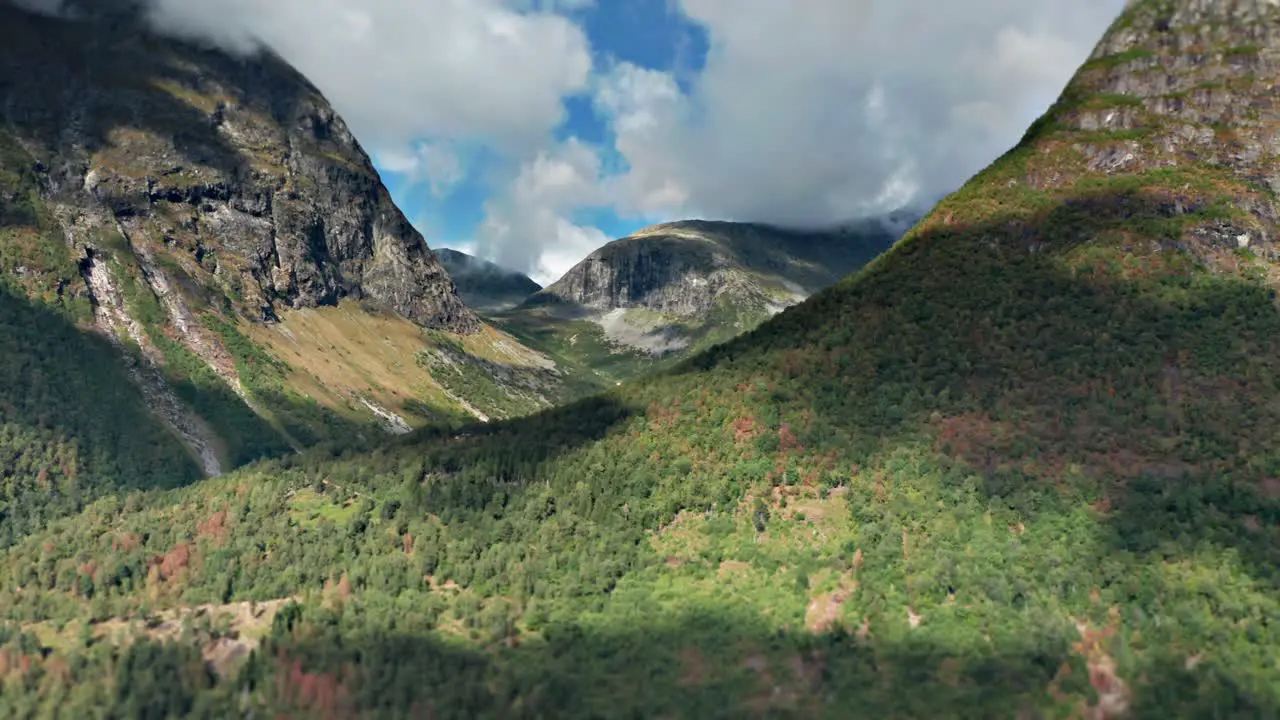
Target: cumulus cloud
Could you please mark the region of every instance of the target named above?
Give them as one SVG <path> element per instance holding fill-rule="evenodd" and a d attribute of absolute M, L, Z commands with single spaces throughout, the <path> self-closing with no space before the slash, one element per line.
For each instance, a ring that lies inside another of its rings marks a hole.
<path fill-rule="evenodd" d="M 152 26 L 165 34 L 213 42 L 230 51 L 247 55 L 265 46 L 282 56 L 320 88 L 385 171 L 405 176 L 411 187 L 426 187 L 439 202 L 471 172 L 458 148 L 479 146 L 508 161 L 505 173 L 489 179 L 508 186 L 493 202 L 502 208 L 481 229 L 480 246 L 502 250 L 491 254 L 512 257 L 516 267 L 534 267 L 537 258 L 502 244 L 509 238 L 544 237 L 562 252 L 603 242 L 601 233 L 552 219 L 569 205 L 568 189 L 555 187 L 554 163 L 574 154 L 573 146 L 545 155 L 553 130 L 564 120 L 564 97 L 587 89 L 592 66 L 590 43 L 581 27 L 561 14 L 589 9 L 592 0 L 201 0 L 16 0 L 20 5 L 43 12 L 66 12 L 108 1 L 141 7 Z M 501 230 L 507 222 L 518 224 L 509 231 Z M 536 207 L 546 197 L 553 204 Z"/>
<path fill-rule="evenodd" d="M 366 144 L 394 149 L 418 138 L 471 138 L 504 150 L 536 148 L 564 117 L 562 97 L 585 87 L 591 68 L 590 48 L 583 30 L 566 18 L 550 13 L 524 13 L 500 0 L 158 0 L 150 0 L 151 15 L 156 24 L 169 31 L 216 37 L 225 43 L 261 42 L 281 54 L 321 88 Z"/>
<path fill-rule="evenodd" d="M 598 228 L 578 224 L 572 221 L 573 212 L 580 208 L 605 205 L 610 201 L 601 178 L 601 162 L 598 150 L 572 139 L 542 152 L 521 166 L 517 175 L 505 190 L 489 200 L 485 205 L 486 216 L 477 231 L 474 246 L 476 254 L 504 266 L 524 271 L 541 284 L 547 285 L 584 256 L 609 240 Z"/>
<path fill-rule="evenodd" d="M 109 0 L 141 7 L 155 28 L 168 34 L 212 41 L 229 50 L 246 53 L 267 46 L 289 61 L 324 92 L 366 145 L 385 151 L 407 152 L 409 144 L 423 138 L 442 139 L 466 138 L 503 151 L 533 153 L 564 118 L 563 97 L 586 87 L 592 66 L 589 41 L 579 25 L 550 11 L 589 6 L 589 0 L 251 0 Z M 17 0 L 18 5 L 47 12 L 95 6 L 107 0 Z"/>
<path fill-rule="evenodd" d="M 451 142 L 423 140 L 404 147 L 376 151 L 374 157 L 376 165 L 383 170 L 402 176 L 411 183 L 427 183 L 433 196 L 438 199 L 446 198 L 457 185 L 467 178 L 468 169 L 462 156 Z"/>
<path fill-rule="evenodd" d="M 596 84 L 596 107 L 610 120 L 630 171 L 613 181 L 623 208 L 805 226 L 830 224 L 939 196 L 953 189 L 1016 141 L 1025 128 L 1056 96 L 1123 4 L 1123 0 L 978 0 L 963 3 L 926 0 L 680 0 L 680 11 L 707 31 L 711 51 L 689 94 L 680 93 L 673 75 L 619 62 Z"/>
<path fill-rule="evenodd" d="M 597 235 L 569 221 L 573 210 L 594 200 L 624 215 L 656 221 L 690 216 L 774 223 L 800 227 L 827 226 L 912 205 L 926 205 L 955 188 L 1018 140 L 1028 125 L 1052 102 L 1122 6 L 1124 0 L 976 0 L 964 3 L 934 0 L 679 0 L 676 9 L 705 30 L 711 47 L 704 66 L 682 90 L 676 74 L 617 61 L 599 69 L 592 84 L 593 107 L 612 129 L 613 149 L 625 161 L 626 171 L 600 178 L 596 191 L 560 195 L 553 205 L 517 191 L 494 199 L 489 208 L 493 224 L 482 232 L 481 250 L 499 261 L 551 274 L 568 268 Z M 528 165 L 518 183 L 539 176 L 534 165 Z"/>
<path fill-rule="evenodd" d="M 586 0 L 119 0 L 145 4 L 155 25 L 171 33 L 208 38 L 240 51 L 268 45 L 300 69 L 328 96 L 385 170 L 405 175 L 441 199 L 473 173 L 459 147 L 481 147 L 501 161 L 481 180 L 493 186 L 484 221 L 469 244 L 479 254 L 547 281 L 609 238 L 580 219 L 582 209 L 604 207 L 646 222 L 694 216 L 808 226 L 832 224 L 939 196 L 953 189 L 1016 141 L 1029 123 L 1050 104 L 1124 2 L 1115 0 L 669 0 L 672 10 L 704 31 L 711 50 L 699 69 L 678 57 L 669 72 L 609 60 L 593 67 L 591 43 L 575 19 L 598 3 Z M 564 98 L 587 91 L 610 132 L 606 148 L 555 138 L 565 117 Z M 59 0 L 19 0 L 22 4 L 54 7 Z"/>
<path fill-rule="evenodd" d="M 484 147 L 490 156 L 506 160 L 488 180 L 501 188 L 490 204 L 494 209 L 475 242 L 494 256 L 509 257 L 516 267 L 536 268 L 538 253 L 529 254 L 510 244 L 536 237 L 555 244 L 558 253 L 576 252 L 605 241 L 599 230 L 580 228 L 557 217 L 578 201 L 598 199 L 555 173 L 562 167 L 581 168 L 588 151 L 574 144 L 553 148 L 552 132 L 565 118 L 564 97 L 587 90 L 592 68 L 591 47 L 583 29 L 563 14 L 589 10 L 592 0 L 163 0 L 13 0 L 22 6 L 42 12 L 76 14 L 108 2 L 140 8 L 155 29 L 166 34 L 212 42 L 231 52 L 249 54 L 265 46 L 285 58 L 322 90 L 384 170 L 405 176 L 411 187 L 425 186 L 440 201 L 474 170 L 466 166 L 460 147 Z"/>

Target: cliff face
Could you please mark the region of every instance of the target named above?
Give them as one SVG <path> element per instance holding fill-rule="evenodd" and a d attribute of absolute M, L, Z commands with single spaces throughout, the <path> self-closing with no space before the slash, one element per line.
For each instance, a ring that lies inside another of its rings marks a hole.
<path fill-rule="evenodd" d="M 548 294 L 600 311 L 607 311 L 619 308 L 639 307 L 682 315 L 692 315 L 709 311 L 714 299 L 730 287 L 735 266 L 727 249 L 692 233 L 682 236 L 673 230 L 672 234 L 641 234 L 611 243 L 582 261 L 546 290 Z"/>
<path fill-rule="evenodd" d="M 162 476 L 176 466 L 170 455 L 185 452 L 208 474 L 324 440 L 352 440 L 389 430 L 470 416 L 466 387 L 442 384 L 416 359 L 449 337 L 467 337 L 465 355 L 480 363 L 536 367 L 541 389 L 558 382 L 541 360 L 480 324 L 424 241 L 396 207 L 360 145 L 318 91 L 286 63 L 269 55 L 242 58 L 147 33 L 129 0 L 82 3 L 79 21 L 33 14 L 0 0 L 0 294 L 43 319 L 50 337 L 96 336 L 68 350 L 63 366 L 40 360 L 41 347 L 0 356 L 21 381 L 0 392 L 0 422 L 26 432 L 43 417 L 79 417 L 81 402 L 108 416 L 133 417 L 141 407 L 161 421 L 141 444 L 167 448 L 152 464 Z M 47 373 L 113 357 L 113 372 L 79 374 L 131 380 L 98 406 L 96 392 L 81 387 L 33 415 L 18 414 L 22 386 L 43 383 Z M 68 436 L 50 442 L 104 458 L 100 478 L 145 476 L 138 450 L 115 435 L 143 430 L 98 424 L 93 416 L 67 426 Z M 10 331 L 15 315 L 0 319 L 0 331 Z M 530 394 L 530 408 L 549 402 Z"/>
<path fill-rule="evenodd" d="M 0 3 L 0 130 L 12 152 L 31 165 L 40 198 L 67 241 L 81 257 L 121 250 L 120 242 L 169 271 L 160 271 L 171 284 L 193 285 L 194 295 L 227 297 L 238 310 L 271 320 L 281 305 L 297 308 L 331 304 L 344 297 L 364 298 L 428 327 L 471 333 L 479 327 L 422 239 L 393 204 L 364 151 L 318 91 L 284 62 L 270 56 L 241 59 L 144 34 L 128 14 L 81 24 L 34 15 Z"/>
<path fill-rule="evenodd" d="M 801 300 L 853 270 L 892 242 L 893 234 L 881 228 L 862 229 L 861 233 L 799 233 L 746 223 L 687 221 L 655 225 L 600 248 L 543 291 L 547 295 L 601 312 L 624 308 L 639 308 L 681 316 L 696 316 L 710 312 L 718 300 L 768 305 L 780 309 Z"/>
<path fill-rule="evenodd" d="M 1070 189 L 1098 198 L 1107 189 L 1113 199 L 1144 195 L 1170 223 L 1164 234 L 1168 246 L 1189 249 L 1198 259 L 1215 263 L 1227 252 L 1249 249 L 1272 259 L 1278 214 L 1274 199 L 1280 188 L 1280 111 L 1274 81 L 1280 73 L 1280 6 L 1270 0 L 1132 0 L 1064 92 L 1057 104 L 1032 128 L 1001 169 L 1019 171 L 1012 181 L 1034 193 L 1055 193 Z"/>

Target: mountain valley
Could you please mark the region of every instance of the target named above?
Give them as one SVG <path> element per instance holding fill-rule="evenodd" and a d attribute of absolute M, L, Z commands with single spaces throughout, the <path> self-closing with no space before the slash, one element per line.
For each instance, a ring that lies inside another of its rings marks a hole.
<path fill-rule="evenodd" d="M 1280 153 L 1280 8 L 1268 0 L 1130 0 L 1056 101 L 1017 144 L 932 209 L 904 235 L 830 247 L 813 237 L 787 243 L 761 229 L 688 221 L 610 244 L 522 304 L 483 320 L 465 306 L 451 281 L 329 118 L 317 137 L 316 106 L 282 124 L 312 151 L 237 171 L 281 183 L 286 207 L 333 195 L 332 182 L 356 183 L 374 236 L 339 234 L 332 263 L 286 249 L 279 259 L 215 247 L 218 271 L 200 270 L 221 233 L 202 231 L 206 222 L 262 223 L 202 160 L 174 161 L 211 176 L 163 180 L 114 165 L 98 171 L 92 202 L 80 190 L 119 140 L 71 138 L 72 152 L 28 131 L 41 110 L 0 105 L 0 369 L 0 419 L 0 715 L 8 717 L 1084 717 L 1088 718 L 1273 717 L 1280 713 L 1280 388 L 1278 157 Z M 404 418 L 417 383 L 420 428 L 356 435 L 337 415 L 345 387 Z M 0 97 L 13 98 L 15 47 L 66 28 L 0 7 Z M 278 412 L 301 397 L 334 428 L 301 452 L 247 451 L 250 442 L 287 443 Z M 203 431 L 242 439 L 243 467 L 210 478 L 173 438 Z M 147 410 L 162 403 L 166 386 L 192 422 L 167 428 Z M 717 315 L 717 298 L 738 292 L 759 302 L 732 319 Z M 656 373 L 638 379 L 617 346 L 629 343 Z M 118 160 L 182 151 L 142 144 Z M 179 185 L 199 188 L 196 202 L 167 200 Z M 192 51 L 162 40 L 145 58 Z M 205 114 L 187 130 L 209 144 Z M 288 199 L 291 182 L 321 187 Z"/>
<path fill-rule="evenodd" d="M 434 252 L 438 259 L 454 281 L 459 294 L 470 307 L 482 312 L 500 312 L 518 305 L 543 287 L 527 276 L 456 250 L 440 249 Z"/>

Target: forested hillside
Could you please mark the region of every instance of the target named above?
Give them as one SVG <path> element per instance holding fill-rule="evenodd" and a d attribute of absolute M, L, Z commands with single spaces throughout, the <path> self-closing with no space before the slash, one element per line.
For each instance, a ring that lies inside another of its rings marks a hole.
<path fill-rule="evenodd" d="M 1280 440 L 1280 323 L 1272 240 L 1280 235 L 1266 141 L 1280 114 L 1270 82 L 1278 70 L 1280 10 L 1264 0 L 1138 0 L 1130 4 L 1057 103 L 1018 145 L 944 201 L 889 252 L 855 275 L 734 340 L 652 379 L 532 417 L 454 431 L 420 431 L 362 451 L 313 451 L 179 489 L 121 492 L 27 535 L 0 558 L 1 715 L 26 718 L 59 709 L 73 717 L 264 714 L 315 717 L 1273 717 L 1280 713 Z"/>

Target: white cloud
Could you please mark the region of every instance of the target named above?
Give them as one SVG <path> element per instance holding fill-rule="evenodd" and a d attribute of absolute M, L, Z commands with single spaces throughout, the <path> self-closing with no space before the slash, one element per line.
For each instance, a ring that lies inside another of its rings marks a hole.
<path fill-rule="evenodd" d="M 606 240 L 598 230 L 578 227 L 564 219 L 579 202 L 598 202 L 599 157 L 576 142 L 557 147 L 551 133 L 565 118 L 564 97 L 587 90 L 592 67 L 591 46 L 582 28 L 563 14 L 587 10 L 594 0 L 121 0 L 143 6 L 152 25 L 166 34 L 210 40 L 231 52 L 248 54 L 266 46 L 290 62 L 327 96 L 383 170 L 402 175 L 412 187 L 425 182 L 437 200 L 446 196 L 473 171 L 462 148 L 483 148 L 498 166 L 490 180 L 502 188 L 487 206 L 493 211 L 474 244 L 521 267 L 536 268 L 541 255 L 523 238 L 548 238 L 560 244 L 547 255 L 551 268 L 561 267 L 564 254 L 588 250 Z M 26 7 L 51 14 L 66 8 L 66 0 L 17 0 Z"/>
<path fill-rule="evenodd" d="M 448 196 L 457 185 L 467 178 L 468 169 L 458 150 L 451 143 L 439 141 L 421 141 L 402 148 L 378 151 L 375 155 L 375 162 L 382 170 L 402 176 L 413 184 L 427 182 L 432 195 L 438 199 Z"/>
<path fill-rule="evenodd" d="M 631 167 L 628 173 L 612 182 L 625 209 L 807 225 L 832 223 L 889 208 L 911 198 L 933 198 L 954 188 L 1011 145 L 1056 96 L 1123 4 L 1121 0 L 981 0 L 964 3 L 940 0 L 680 0 L 683 13 L 706 29 L 712 48 L 690 95 L 679 94 L 673 75 L 617 64 L 596 87 L 596 106 L 610 119 L 617 135 L 616 147 Z"/>
<path fill-rule="evenodd" d="M 683 77 L 693 88 L 684 94 L 675 75 L 619 61 L 599 70 L 592 87 L 594 106 L 613 131 L 613 149 L 626 161 L 626 171 L 601 177 L 599 159 L 578 144 L 526 164 L 510 190 L 490 202 L 477 252 L 508 266 L 529 270 L 545 283 L 606 240 L 603 234 L 570 222 L 576 208 L 605 204 L 623 215 L 654 221 L 693 216 L 810 226 L 832 224 L 934 198 L 953 189 L 1018 140 L 1028 124 L 1052 102 L 1120 8 L 1123 0 L 983 0 L 965 3 L 942 0 L 680 0 L 679 9 L 708 32 L 711 48 L 702 73 Z"/>
<path fill-rule="evenodd" d="M 382 167 L 428 185 L 441 198 L 473 171 L 460 148 L 482 147 L 499 162 L 486 179 L 495 189 L 474 242 L 475 252 L 546 281 L 608 239 L 599 230 L 573 222 L 578 209 L 604 206 L 645 221 L 691 216 L 813 225 L 837 222 L 916 198 L 932 198 L 955 187 L 1016 141 L 1028 124 L 1050 103 L 1123 4 L 1123 0 L 672 0 L 671 6 L 706 31 L 711 49 L 700 72 L 679 47 L 672 73 L 617 62 L 592 70 L 590 41 L 571 15 L 593 6 L 593 0 L 147 0 L 156 24 L 172 32 L 213 38 L 234 49 L 270 45 L 326 93 Z M 610 141 L 627 166 L 620 174 L 602 171 L 600 149 L 552 136 L 564 119 L 564 97 L 588 91 L 614 133 Z M 50 7 L 56 0 L 18 0 Z"/>
<path fill-rule="evenodd" d="M 574 209 L 608 204 L 609 197 L 601 178 L 601 160 L 596 150 L 576 140 L 570 140 L 539 153 L 521 166 L 518 173 L 505 190 L 485 203 L 486 217 L 476 233 L 475 251 L 478 256 L 527 273 L 535 280 L 544 285 L 554 280 L 584 256 L 610 239 L 600 229 L 576 224 L 571 220 Z"/>
<path fill-rule="evenodd" d="M 564 117 L 562 97 L 585 88 L 591 68 L 590 46 L 582 29 L 566 18 L 547 12 L 519 12 L 527 3 L 497 0 L 175 0 L 149 0 L 153 22 L 168 32 L 212 38 L 232 48 L 248 49 L 258 42 L 269 46 L 292 63 L 324 92 L 366 145 L 384 152 L 405 152 L 407 143 L 423 138 L 468 139 L 483 142 L 500 151 L 529 152 L 539 147 Z"/>
<path fill-rule="evenodd" d="M 542 11 L 560 13 L 572 12 L 586 10 L 596 5 L 595 0 L 511 0 L 512 5 L 521 9 L 537 9 Z"/>
<path fill-rule="evenodd" d="M 571 222 L 577 208 L 606 205 L 626 216 L 656 220 L 691 216 L 773 222 L 805 226 L 830 224 L 948 193 L 1017 140 L 1028 125 L 1053 100 L 1121 6 L 1123 0 L 982 0 L 973 4 L 927 0 L 681 0 L 680 9 L 707 31 L 712 47 L 702 72 L 692 77 L 692 92 L 682 93 L 675 75 L 621 62 L 602 69 L 592 87 L 595 109 L 610 122 L 616 152 L 626 161 L 626 172 L 601 176 L 599 157 L 584 145 L 569 143 L 524 165 L 511 187 L 486 205 L 488 217 L 478 236 L 477 253 L 509 266 L 527 270 L 546 283 L 606 240 L 601 232 Z"/>
<path fill-rule="evenodd" d="M 685 101 L 674 78 L 668 73 L 638 67 L 629 63 L 619 63 L 597 81 L 594 96 L 595 110 L 609 118 L 616 137 L 615 150 L 631 163 L 630 172 L 610 179 L 612 196 L 618 209 L 627 214 L 646 215 L 667 213 L 687 205 L 689 189 L 680 183 L 683 172 L 679 145 L 683 140 L 679 134 L 684 124 Z"/>

